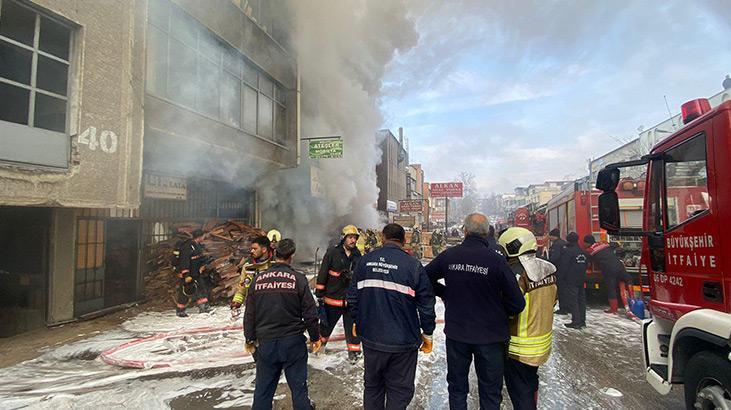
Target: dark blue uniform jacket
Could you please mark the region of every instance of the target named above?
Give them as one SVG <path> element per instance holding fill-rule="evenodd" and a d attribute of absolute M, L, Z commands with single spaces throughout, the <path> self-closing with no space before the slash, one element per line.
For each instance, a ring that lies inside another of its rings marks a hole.
<path fill-rule="evenodd" d="M 420 262 L 393 243 L 387 243 L 382 247 L 363 256 L 358 263 L 348 293 L 348 306 L 356 324 L 358 333 L 365 347 L 380 351 L 395 353 L 416 350 L 420 345 L 420 336 L 422 332 L 431 336 L 435 328 L 435 297 L 424 268 Z"/>
<path fill-rule="evenodd" d="M 439 254 L 426 268 L 436 294 L 443 299 L 445 306 L 445 334 L 449 339 L 468 344 L 486 344 L 509 341 L 508 316 L 520 313 L 525 308 L 525 301 L 516 279 L 504 256 L 492 249 L 486 238 L 468 235 L 462 243 Z M 444 278 L 444 286 L 437 281 Z"/>

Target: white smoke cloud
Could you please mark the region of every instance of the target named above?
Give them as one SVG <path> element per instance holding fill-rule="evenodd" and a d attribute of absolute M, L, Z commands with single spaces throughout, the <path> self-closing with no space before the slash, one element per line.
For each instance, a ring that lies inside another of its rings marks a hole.
<path fill-rule="evenodd" d="M 301 102 L 302 138 L 342 134 L 344 141 L 344 154 L 342 159 L 307 160 L 304 148 L 301 167 L 271 174 L 260 186 L 260 202 L 264 223 L 276 226 L 286 236 L 296 238 L 300 248 L 300 258 L 308 259 L 307 253 L 326 244 L 344 224 L 355 224 L 362 227 L 376 227 L 380 222 L 375 206 L 378 195 L 375 170 L 381 155 L 376 134 L 383 121 L 377 104 L 386 67 L 396 53 L 402 53 L 415 45 L 418 39 L 413 22 L 408 19 L 404 2 L 399 0 L 292 1 L 296 16 L 297 26 L 293 40 L 298 56 L 298 64 L 302 79 Z M 310 197 L 310 166 L 318 166 L 323 194 L 321 198 Z"/>

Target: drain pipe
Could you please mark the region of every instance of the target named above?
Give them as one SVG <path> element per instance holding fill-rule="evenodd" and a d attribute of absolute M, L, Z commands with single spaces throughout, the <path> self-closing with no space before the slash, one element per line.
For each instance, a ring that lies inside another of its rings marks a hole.
<path fill-rule="evenodd" d="M 301 163 L 301 102 L 301 83 L 300 70 L 298 65 L 297 69 L 296 88 L 296 107 L 297 105 L 296 114 L 296 166 L 299 166 Z"/>

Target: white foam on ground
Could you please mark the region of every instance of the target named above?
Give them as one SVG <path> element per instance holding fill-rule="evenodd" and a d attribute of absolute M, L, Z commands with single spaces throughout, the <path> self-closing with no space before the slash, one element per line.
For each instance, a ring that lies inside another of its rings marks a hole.
<path fill-rule="evenodd" d="M 606 388 L 602 389 L 602 393 L 608 396 L 613 397 L 623 397 L 623 394 L 619 391 L 615 389 L 610 387 L 611 388 Z"/>

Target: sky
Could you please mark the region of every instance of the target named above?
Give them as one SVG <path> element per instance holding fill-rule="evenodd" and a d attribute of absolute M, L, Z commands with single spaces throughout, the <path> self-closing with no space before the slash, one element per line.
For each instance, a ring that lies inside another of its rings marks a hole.
<path fill-rule="evenodd" d="M 516 187 L 549 180 L 572 179 L 587 175 L 587 162 L 637 137 L 639 126 L 649 128 L 669 118 L 664 95 L 674 116 L 683 102 L 720 93 L 725 75 L 731 73 L 731 5 L 722 0 L 690 1 L 663 0 L 581 1 L 406 0 L 410 17 L 414 22 L 419 37 L 415 46 L 397 53 L 386 69 L 379 102 L 387 129 L 402 127 L 409 141 L 410 162 L 423 164 L 428 182 L 452 181 L 462 170 L 474 173 L 480 193 L 511 192 Z"/>

